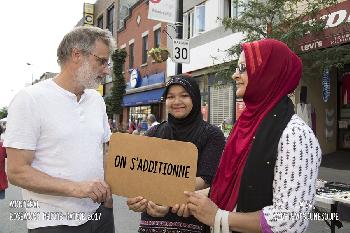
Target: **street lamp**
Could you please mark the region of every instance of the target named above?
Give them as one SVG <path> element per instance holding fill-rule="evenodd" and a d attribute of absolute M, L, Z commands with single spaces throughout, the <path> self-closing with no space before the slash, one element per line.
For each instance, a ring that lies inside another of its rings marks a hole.
<path fill-rule="evenodd" d="M 31 85 L 33 85 L 33 71 L 32 69 L 31 81 Z M 34 65 L 28 62 L 26 63 L 28 66 L 32 66 Z"/>

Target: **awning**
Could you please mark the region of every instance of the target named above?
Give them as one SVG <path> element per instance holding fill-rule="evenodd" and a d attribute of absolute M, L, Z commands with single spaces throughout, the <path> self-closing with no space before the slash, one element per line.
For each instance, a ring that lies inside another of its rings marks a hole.
<path fill-rule="evenodd" d="M 161 101 L 161 98 L 165 88 L 161 88 L 159 89 L 158 89 L 142 92 L 126 95 L 123 98 L 123 106 L 134 106 L 145 105 L 155 103 L 157 103 Z"/>

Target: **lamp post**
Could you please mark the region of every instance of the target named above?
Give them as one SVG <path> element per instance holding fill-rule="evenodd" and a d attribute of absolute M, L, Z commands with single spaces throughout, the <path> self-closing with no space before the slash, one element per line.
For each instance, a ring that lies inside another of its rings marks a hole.
<path fill-rule="evenodd" d="M 31 77 L 31 85 L 33 85 L 33 69 L 32 71 L 31 74 L 32 72 Z M 26 64 L 29 66 L 33 66 L 33 64 L 28 62 Z"/>
<path fill-rule="evenodd" d="M 176 38 L 181 39 L 183 39 L 183 0 L 179 0 L 178 3 L 177 21 L 176 34 Z M 176 65 L 175 70 L 176 74 L 182 74 L 182 63 L 176 63 Z"/>

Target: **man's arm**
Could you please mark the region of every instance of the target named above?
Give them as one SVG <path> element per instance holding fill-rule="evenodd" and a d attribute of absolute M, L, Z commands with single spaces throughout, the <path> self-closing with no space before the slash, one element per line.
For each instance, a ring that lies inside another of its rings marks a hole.
<path fill-rule="evenodd" d="M 34 192 L 38 193 L 51 195 L 84 198 L 90 198 L 95 202 L 99 203 L 105 201 L 109 191 L 108 186 L 104 181 L 94 180 L 96 181 L 88 181 L 76 182 L 64 179 L 53 177 L 32 167 L 31 164 L 34 158 L 34 151 L 28 150 L 23 150 L 11 148 L 6 148 L 8 157 L 8 177 L 10 182 L 15 185 Z"/>
<path fill-rule="evenodd" d="M 109 142 L 103 144 L 103 159 L 104 171 L 104 175 L 106 181 L 106 166 L 108 155 L 109 146 Z M 104 203 L 104 206 L 108 208 L 113 208 L 113 200 L 111 191 L 109 185 L 108 187 L 108 193 L 109 193 Z"/>

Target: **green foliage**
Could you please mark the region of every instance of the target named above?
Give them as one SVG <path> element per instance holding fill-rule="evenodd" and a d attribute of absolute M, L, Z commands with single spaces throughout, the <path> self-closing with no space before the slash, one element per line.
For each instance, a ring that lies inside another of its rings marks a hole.
<path fill-rule="evenodd" d="M 6 118 L 8 114 L 8 108 L 6 107 L 4 107 L 0 109 L 0 119 Z"/>
<path fill-rule="evenodd" d="M 113 83 L 112 92 L 111 96 L 107 97 L 105 101 L 106 102 L 107 114 L 110 116 L 114 114 L 121 114 L 123 109 L 122 104 L 123 96 L 125 93 L 126 85 L 123 73 L 123 68 L 127 54 L 125 50 L 126 49 L 116 49 L 112 55 L 112 60 L 113 64 L 112 71 Z"/>
<path fill-rule="evenodd" d="M 241 49 L 240 44 L 265 38 L 273 38 L 285 42 L 291 49 L 299 54 L 303 60 L 304 68 L 306 63 L 311 66 L 304 70 L 304 75 L 311 76 L 315 75 L 314 70 L 319 70 L 323 67 L 342 66 L 350 61 L 348 53 L 343 56 L 338 55 L 343 54 L 345 49 L 341 48 L 342 46 L 309 52 L 303 54 L 298 51 L 298 47 L 296 43 L 301 38 L 307 33 L 311 33 L 317 36 L 325 28 L 325 22 L 317 18 L 317 14 L 321 10 L 337 3 L 337 0 L 307 0 L 303 1 L 299 0 L 250 0 L 248 1 L 238 1 L 238 6 L 243 12 L 236 18 L 227 18 L 221 19 L 226 30 L 230 29 L 234 32 L 243 32 L 245 37 L 240 43 L 231 47 L 227 52 L 231 55 L 238 56 Z M 235 65 L 237 61 L 232 61 Z"/>

